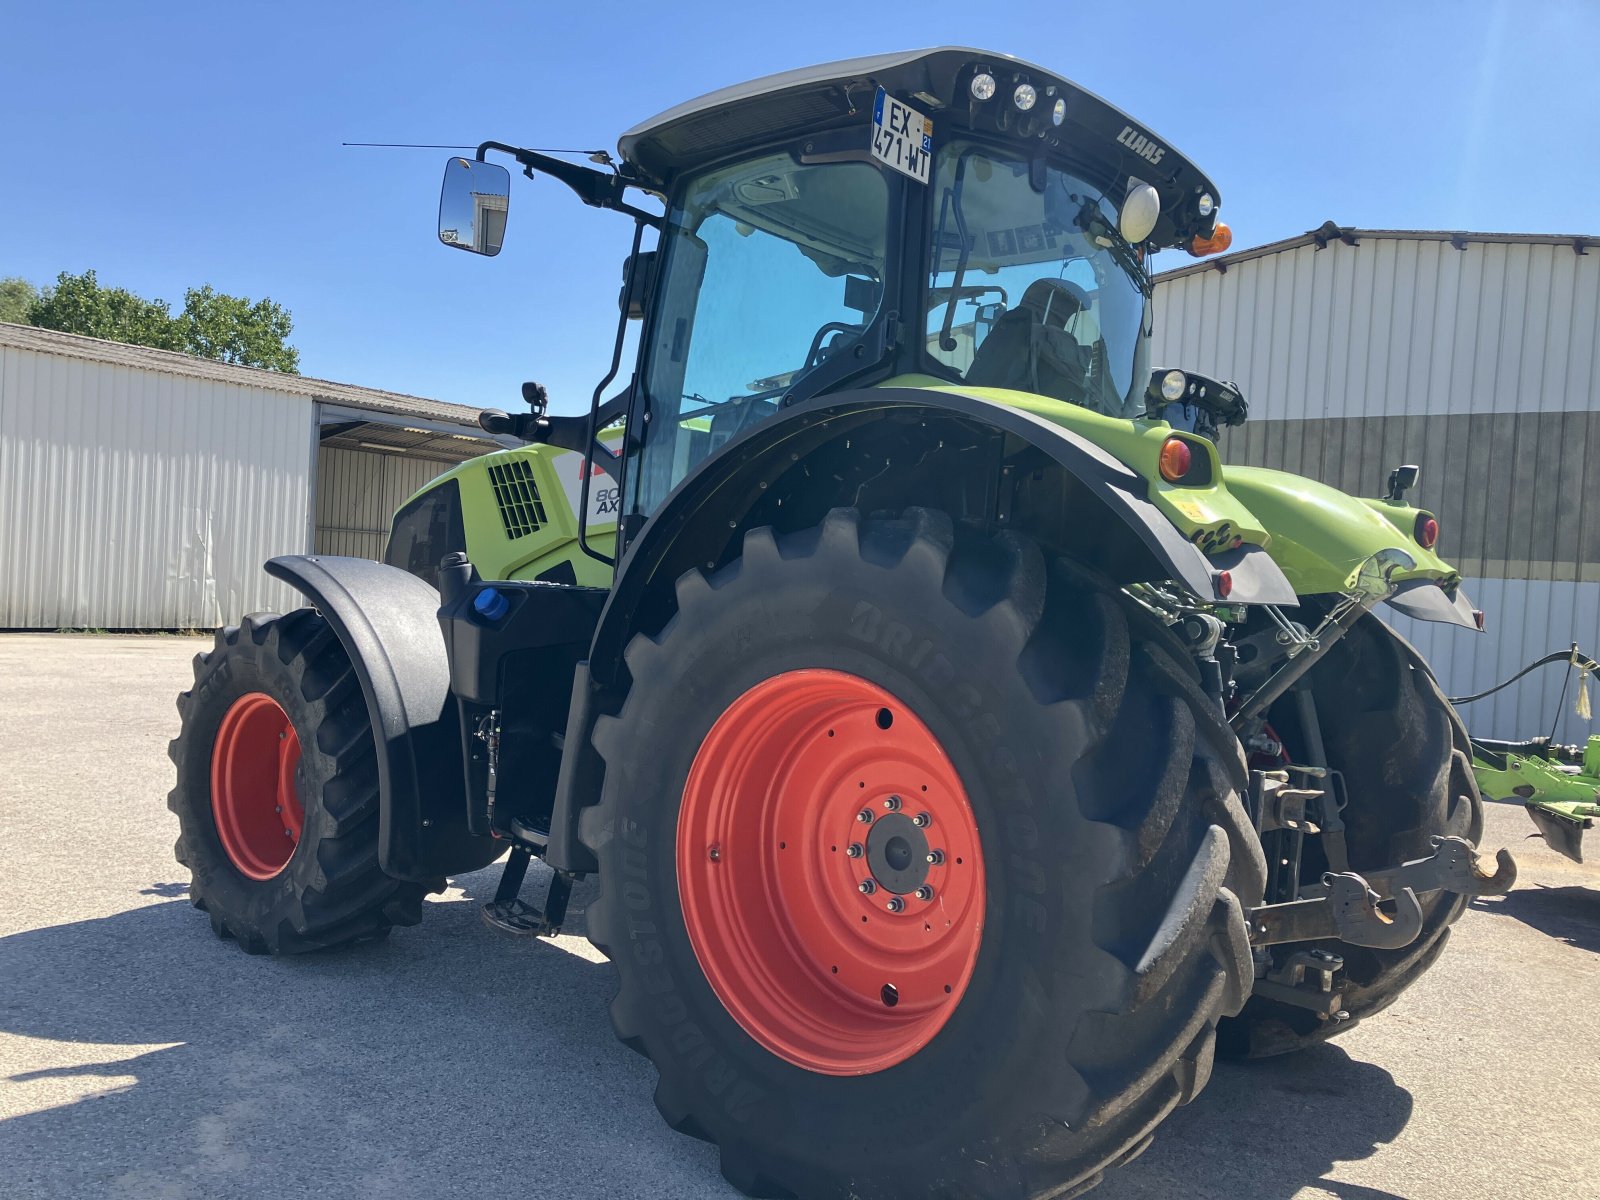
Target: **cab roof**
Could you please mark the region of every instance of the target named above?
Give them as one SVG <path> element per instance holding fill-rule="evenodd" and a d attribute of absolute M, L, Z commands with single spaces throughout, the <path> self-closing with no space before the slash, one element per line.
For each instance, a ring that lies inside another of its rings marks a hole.
<path fill-rule="evenodd" d="M 643 180 L 666 188 L 680 174 L 739 151 L 791 137 L 823 133 L 871 123 L 875 90 L 880 87 L 934 120 L 935 149 L 951 132 L 969 132 L 1062 152 L 1070 157 L 1090 160 L 1112 178 L 1136 179 L 1154 185 L 1162 199 L 1162 217 L 1151 240 L 1167 246 L 1213 231 L 1217 213 L 1201 218 L 1195 203 L 1203 193 L 1221 202 L 1216 186 L 1185 157 L 1129 115 L 1050 71 L 1009 55 L 967 47 L 944 47 L 863 57 L 797 69 L 730 86 L 679 104 L 627 130 L 618 141 L 620 155 Z M 997 80 L 994 95 L 984 102 L 973 98 L 970 80 L 981 72 Z M 1011 102 L 1017 86 L 1031 84 L 1040 98 L 1032 110 L 1021 113 Z M 1057 99 L 1065 100 L 1064 121 L 1055 126 L 1050 114 Z"/>

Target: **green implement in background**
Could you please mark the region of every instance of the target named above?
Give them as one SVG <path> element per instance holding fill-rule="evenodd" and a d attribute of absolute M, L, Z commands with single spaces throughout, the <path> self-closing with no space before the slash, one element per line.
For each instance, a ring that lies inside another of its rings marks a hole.
<path fill-rule="evenodd" d="M 1582 863 L 1581 836 L 1600 812 L 1600 735 L 1591 735 L 1584 746 L 1556 744 L 1551 736 L 1518 741 L 1471 738 L 1474 775 L 1485 798 L 1522 803 L 1548 844 L 1573 861 Z M 1579 669 L 1576 711 L 1585 720 L 1591 719 L 1587 679 L 1600 665 L 1573 643 L 1568 650 L 1552 652 L 1487 690 L 1466 697 L 1451 697 L 1452 705 L 1464 705 L 1496 693 L 1537 669 L 1564 661 L 1569 671 L 1557 706 L 1564 705 L 1572 669 Z"/>
<path fill-rule="evenodd" d="M 1522 802 L 1548 844 L 1573 861 L 1582 863 L 1582 835 L 1600 813 L 1600 735 L 1594 735 L 1581 747 L 1553 744 L 1545 737 L 1523 742 L 1503 742 L 1473 739 L 1473 770 L 1485 798 Z"/>

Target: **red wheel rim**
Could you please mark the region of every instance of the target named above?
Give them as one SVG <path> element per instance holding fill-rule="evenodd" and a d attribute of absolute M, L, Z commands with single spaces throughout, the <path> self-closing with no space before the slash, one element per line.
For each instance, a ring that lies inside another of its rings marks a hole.
<path fill-rule="evenodd" d="M 256 692 L 238 698 L 223 717 L 213 747 L 211 766 L 212 815 L 224 850 L 234 867 L 252 880 L 267 880 L 279 874 L 287 864 L 299 840 L 304 824 L 304 811 L 297 793 L 295 777 L 301 754 L 299 738 L 285 710 L 267 694 Z"/>
<path fill-rule="evenodd" d="M 831 670 L 798 670 L 768 678 L 736 699 L 713 725 L 696 756 L 686 783 L 677 836 L 678 891 L 694 953 L 716 995 L 741 1027 L 765 1049 L 799 1067 L 830 1075 L 863 1075 L 902 1063 L 923 1048 L 949 1020 L 969 983 L 980 946 L 985 908 L 984 869 L 976 822 L 958 774 L 932 732 L 904 703 L 882 688 L 859 677 Z"/>

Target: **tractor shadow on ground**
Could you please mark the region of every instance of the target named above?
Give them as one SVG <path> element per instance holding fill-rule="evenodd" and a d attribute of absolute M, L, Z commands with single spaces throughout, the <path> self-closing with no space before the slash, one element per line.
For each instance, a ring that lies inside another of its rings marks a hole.
<path fill-rule="evenodd" d="M 1251 1062 L 1217 1062 L 1210 1085 L 1193 1103 L 1176 1111 L 1158 1130 L 1153 1146 L 1130 1165 L 1108 1174 L 1105 1183 L 1091 1194 L 1097 1200 L 1287 1200 L 1309 1186 L 1345 1200 L 1405 1200 L 1387 1191 L 1324 1178 L 1337 1164 L 1366 1158 L 1399 1135 L 1412 1115 L 1413 1097 L 1381 1066 L 1354 1059 L 1335 1044 L 1324 1043 L 1294 1055 Z"/>
<path fill-rule="evenodd" d="M 654 1069 L 615 1041 L 606 1010 L 615 985 L 610 965 L 586 960 L 575 938 L 559 944 L 495 933 L 478 916 L 499 875 L 493 869 L 451 881 L 458 890 L 425 905 L 423 924 L 378 943 L 282 960 L 250 955 L 212 935 L 206 916 L 178 897 L 110 916 L 0 937 L 0 1033 L 21 1038 L 0 1043 L 0 1093 L 13 1117 L 0 1121 L 0 1189 L 8 1197 L 204 1198 L 335 1193 L 389 1198 L 509 1195 L 730 1198 L 711 1148 L 668 1131 L 653 1107 Z M 581 935 L 590 886 L 575 891 L 568 929 Z M 181 885 L 157 883 L 145 896 L 182 896 Z M 547 876 L 537 869 L 527 882 L 530 897 Z"/>
<path fill-rule="evenodd" d="M 0 1173 L 9 1194 L 53 1200 L 82 1196 L 192 1198 L 338 1193 L 391 1198 L 525 1194 L 665 1200 L 736 1196 L 720 1177 L 712 1148 L 668 1131 L 653 1107 L 654 1069 L 614 1041 L 606 1012 L 615 981 L 610 966 L 581 957 L 580 946 L 496 935 L 477 916 L 497 881 L 494 869 L 452 881 L 459 890 L 425 906 L 424 923 L 382 943 L 282 960 L 250 956 L 212 935 L 206 917 L 176 897 L 112 916 L 0 937 L 0 1033 L 20 1036 L 0 1051 L 0 1087 L 16 1116 L 0 1122 Z M 1151 1150 L 1093 1193 L 1108 1200 L 1165 1197 L 1283 1200 L 1314 1183 L 1347 1200 L 1381 1200 L 1388 1194 L 1320 1180 L 1335 1162 L 1365 1157 L 1405 1127 L 1412 1101 L 1386 1072 L 1324 1045 L 1294 1059 L 1218 1067 L 1208 1091 L 1166 1123 Z M 575 891 L 569 932 L 581 935 L 591 883 Z M 177 897 L 182 887 L 162 882 L 144 894 Z M 537 868 L 527 892 L 544 884 Z"/>
<path fill-rule="evenodd" d="M 1489 914 L 1512 917 L 1548 936 L 1576 948 L 1600 954 L 1600 889 L 1582 886 L 1550 887 L 1533 884 L 1519 886 L 1504 896 L 1479 898 L 1472 902 L 1473 910 Z"/>

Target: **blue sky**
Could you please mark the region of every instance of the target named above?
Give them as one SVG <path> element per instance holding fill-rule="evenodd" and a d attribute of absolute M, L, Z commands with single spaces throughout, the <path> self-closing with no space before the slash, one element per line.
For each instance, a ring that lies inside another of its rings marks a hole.
<path fill-rule="evenodd" d="M 48 4 L 0 0 L 6 119 L 0 122 L 0 273 L 48 283 L 60 270 L 96 269 L 102 281 L 173 301 L 200 284 L 289 306 L 304 373 L 483 406 L 515 407 L 521 379 L 546 382 L 559 411 L 582 409 L 609 356 L 620 267 L 631 230 L 621 217 L 585 208 L 558 183 L 515 181 L 506 250 L 492 261 L 446 249 L 435 241 L 437 190 L 446 152 L 341 149 L 341 141 L 475 142 L 489 138 L 528 145 L 613 148 L 619 131 L 682 99 L 732 82 L 809 63 L 920 45 L 974 44 L 1032 59 L 1103 95 L 1182 149 L 1217 181 L 1238 248 L 1278 239 L 1333 219 L 1349 226 L 1600 233 L 1600 102 L 1595 91 L 1600 3 L 1551 0 L 1304 4 L 1049 2 L 1022 4 L 585 4 Z"/>

